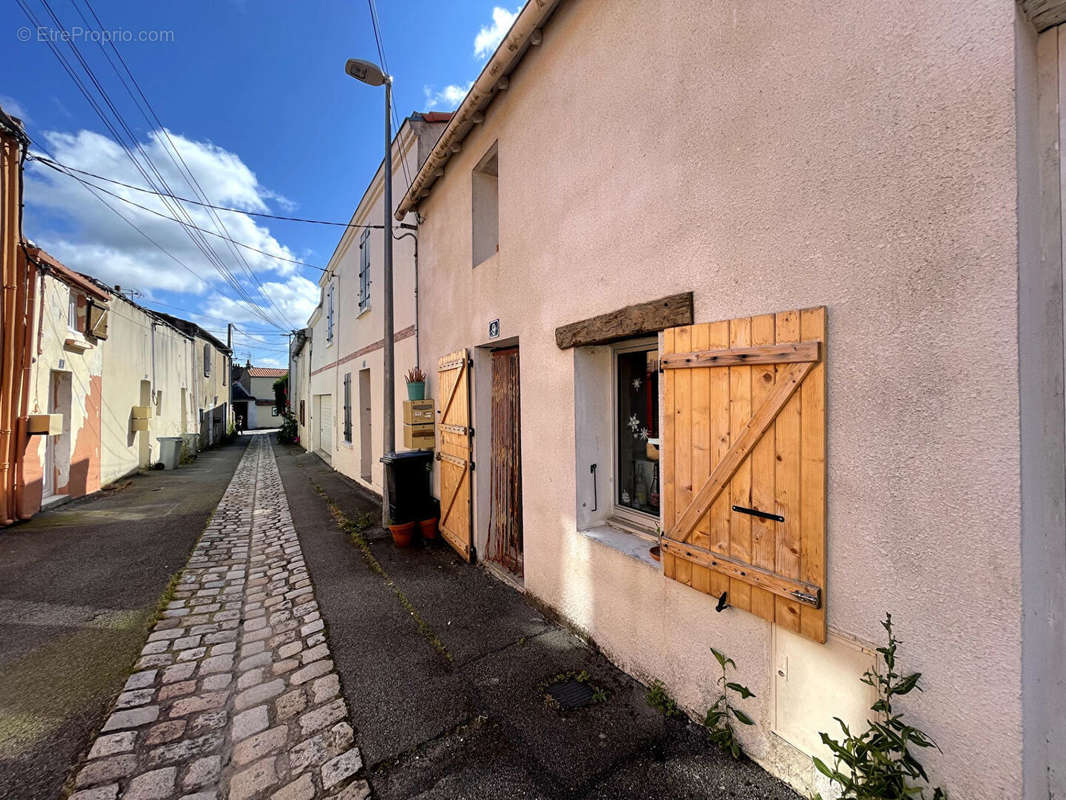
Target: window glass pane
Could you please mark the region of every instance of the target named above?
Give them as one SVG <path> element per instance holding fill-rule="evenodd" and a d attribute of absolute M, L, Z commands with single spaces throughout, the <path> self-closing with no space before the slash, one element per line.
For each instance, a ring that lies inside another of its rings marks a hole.
<path fill-rule="evenodd" d="M 659 512 L 659 477 L 658 448 L 647 440 L 658 438 L 658 374 L 657 349 L 618 353 L 617 358 L 617 446 L 618 462 L 617 467 L 618 505 L 657 516 Z"/>

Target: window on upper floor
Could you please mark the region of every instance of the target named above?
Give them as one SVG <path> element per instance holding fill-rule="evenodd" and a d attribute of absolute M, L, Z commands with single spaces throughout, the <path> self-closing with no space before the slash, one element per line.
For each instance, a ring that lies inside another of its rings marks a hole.
<path fill-rule="evenodd" d="M 495 143 L 472 171 L 472 260 L 475 267 L 497 253 L 499 249 L 499 231 L 498 158 L 498 143 Z"/>
<path fill-rule="evenodd" d="M 332 281 L 327 288 L 326 307 L 326 338 L 327 342 L 332 342 L 334 337 L 334 286 Z"/>
<path fill-rule="evenodd" d="M 205 343 L 203 346 L 203 371 L 204 377 L 210 377 L 211 373 L 211 346 Z"/>
<path fill-rule="evenodd" d="M 360 313 L 370 308 L 370 229 L 364 229 L 360 238 L 360 260 L 359 283 L 359 300 L 358 305 Z"/>
<path fill-rule="evenodd" d="M 72 331 L 78 331 L 78 319 L 77 296 L 73 290 L 68 290 L 68 328 Z"/>

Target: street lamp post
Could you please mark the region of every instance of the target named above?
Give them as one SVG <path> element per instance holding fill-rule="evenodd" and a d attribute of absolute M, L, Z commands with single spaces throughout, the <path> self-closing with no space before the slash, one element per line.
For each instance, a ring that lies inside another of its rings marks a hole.
<path fill-rule="evenodd" d="M 345 68 L 347 74 L 368 85 L 385 87 L 385 127 L 384 184 L 384 210 L 383 325 L 384 394 L 383 405 L 383 456 L 387 459 L 395 454 L 395 393 L 393 284 L 392 189 L 391 124 L 391 92 L 392 78 L 371 62 L 358 59 L 348 59 Z M 388 474 L 382 484 L 382 525 L 389 524 L 389 497 Z"/>

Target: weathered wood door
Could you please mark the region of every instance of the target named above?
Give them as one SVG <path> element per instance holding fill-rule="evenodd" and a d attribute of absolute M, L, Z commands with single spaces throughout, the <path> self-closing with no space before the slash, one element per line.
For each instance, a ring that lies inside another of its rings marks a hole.
<path fill-rule="evenodd" d="M 662 490 L 664 531 L 662 541 L 664 575 L 718 598 L 725 592 L 730 606 L 749 611 L 813 640 L 825 642 L 825 307 L 667 329 L 660 336 L 660 364 L 663 374 Z"/>
<path fill-rule="evenodd" d="M 491 464 L 491 500 L 489 534 L 486 558 L 501 565 L 519 577 L 523 574 L 522 507 L 519 366 L 519 352 L 517 347 L 495 350 L 492 355 Z"/>
<path fill-rule="evenodd" d="M 476 554 L 472 541 L 471 472 L 473 468 L 470 417 L 469 379 L 470 363 L 465 349 L 440 357 L 438 365 L 438 385 L 439 407 L 437 459 L 440 467 L 440 495 L 441 508 L 439 525 L 443 538 L 467 561 L 474 562 Z"/>

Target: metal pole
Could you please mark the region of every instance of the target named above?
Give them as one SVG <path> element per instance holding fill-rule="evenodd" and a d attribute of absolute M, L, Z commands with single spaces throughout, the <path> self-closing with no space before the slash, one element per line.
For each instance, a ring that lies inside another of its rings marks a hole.
<path fill-rule="evenodd" d="M 385 76 L 385 147 L 384 170 L 384 252 L 383 299 L 384 345 L 383 349 L 384 371 L 383 444 L 385 457 L 395 453 L 395 407 L 393 276 L 393 229 L 391 131 L 391 76 Z M 383 506 L 382 511 L 383 525 L 387 525 L 389 521 L 388 467 L 382 487 Z"/>

